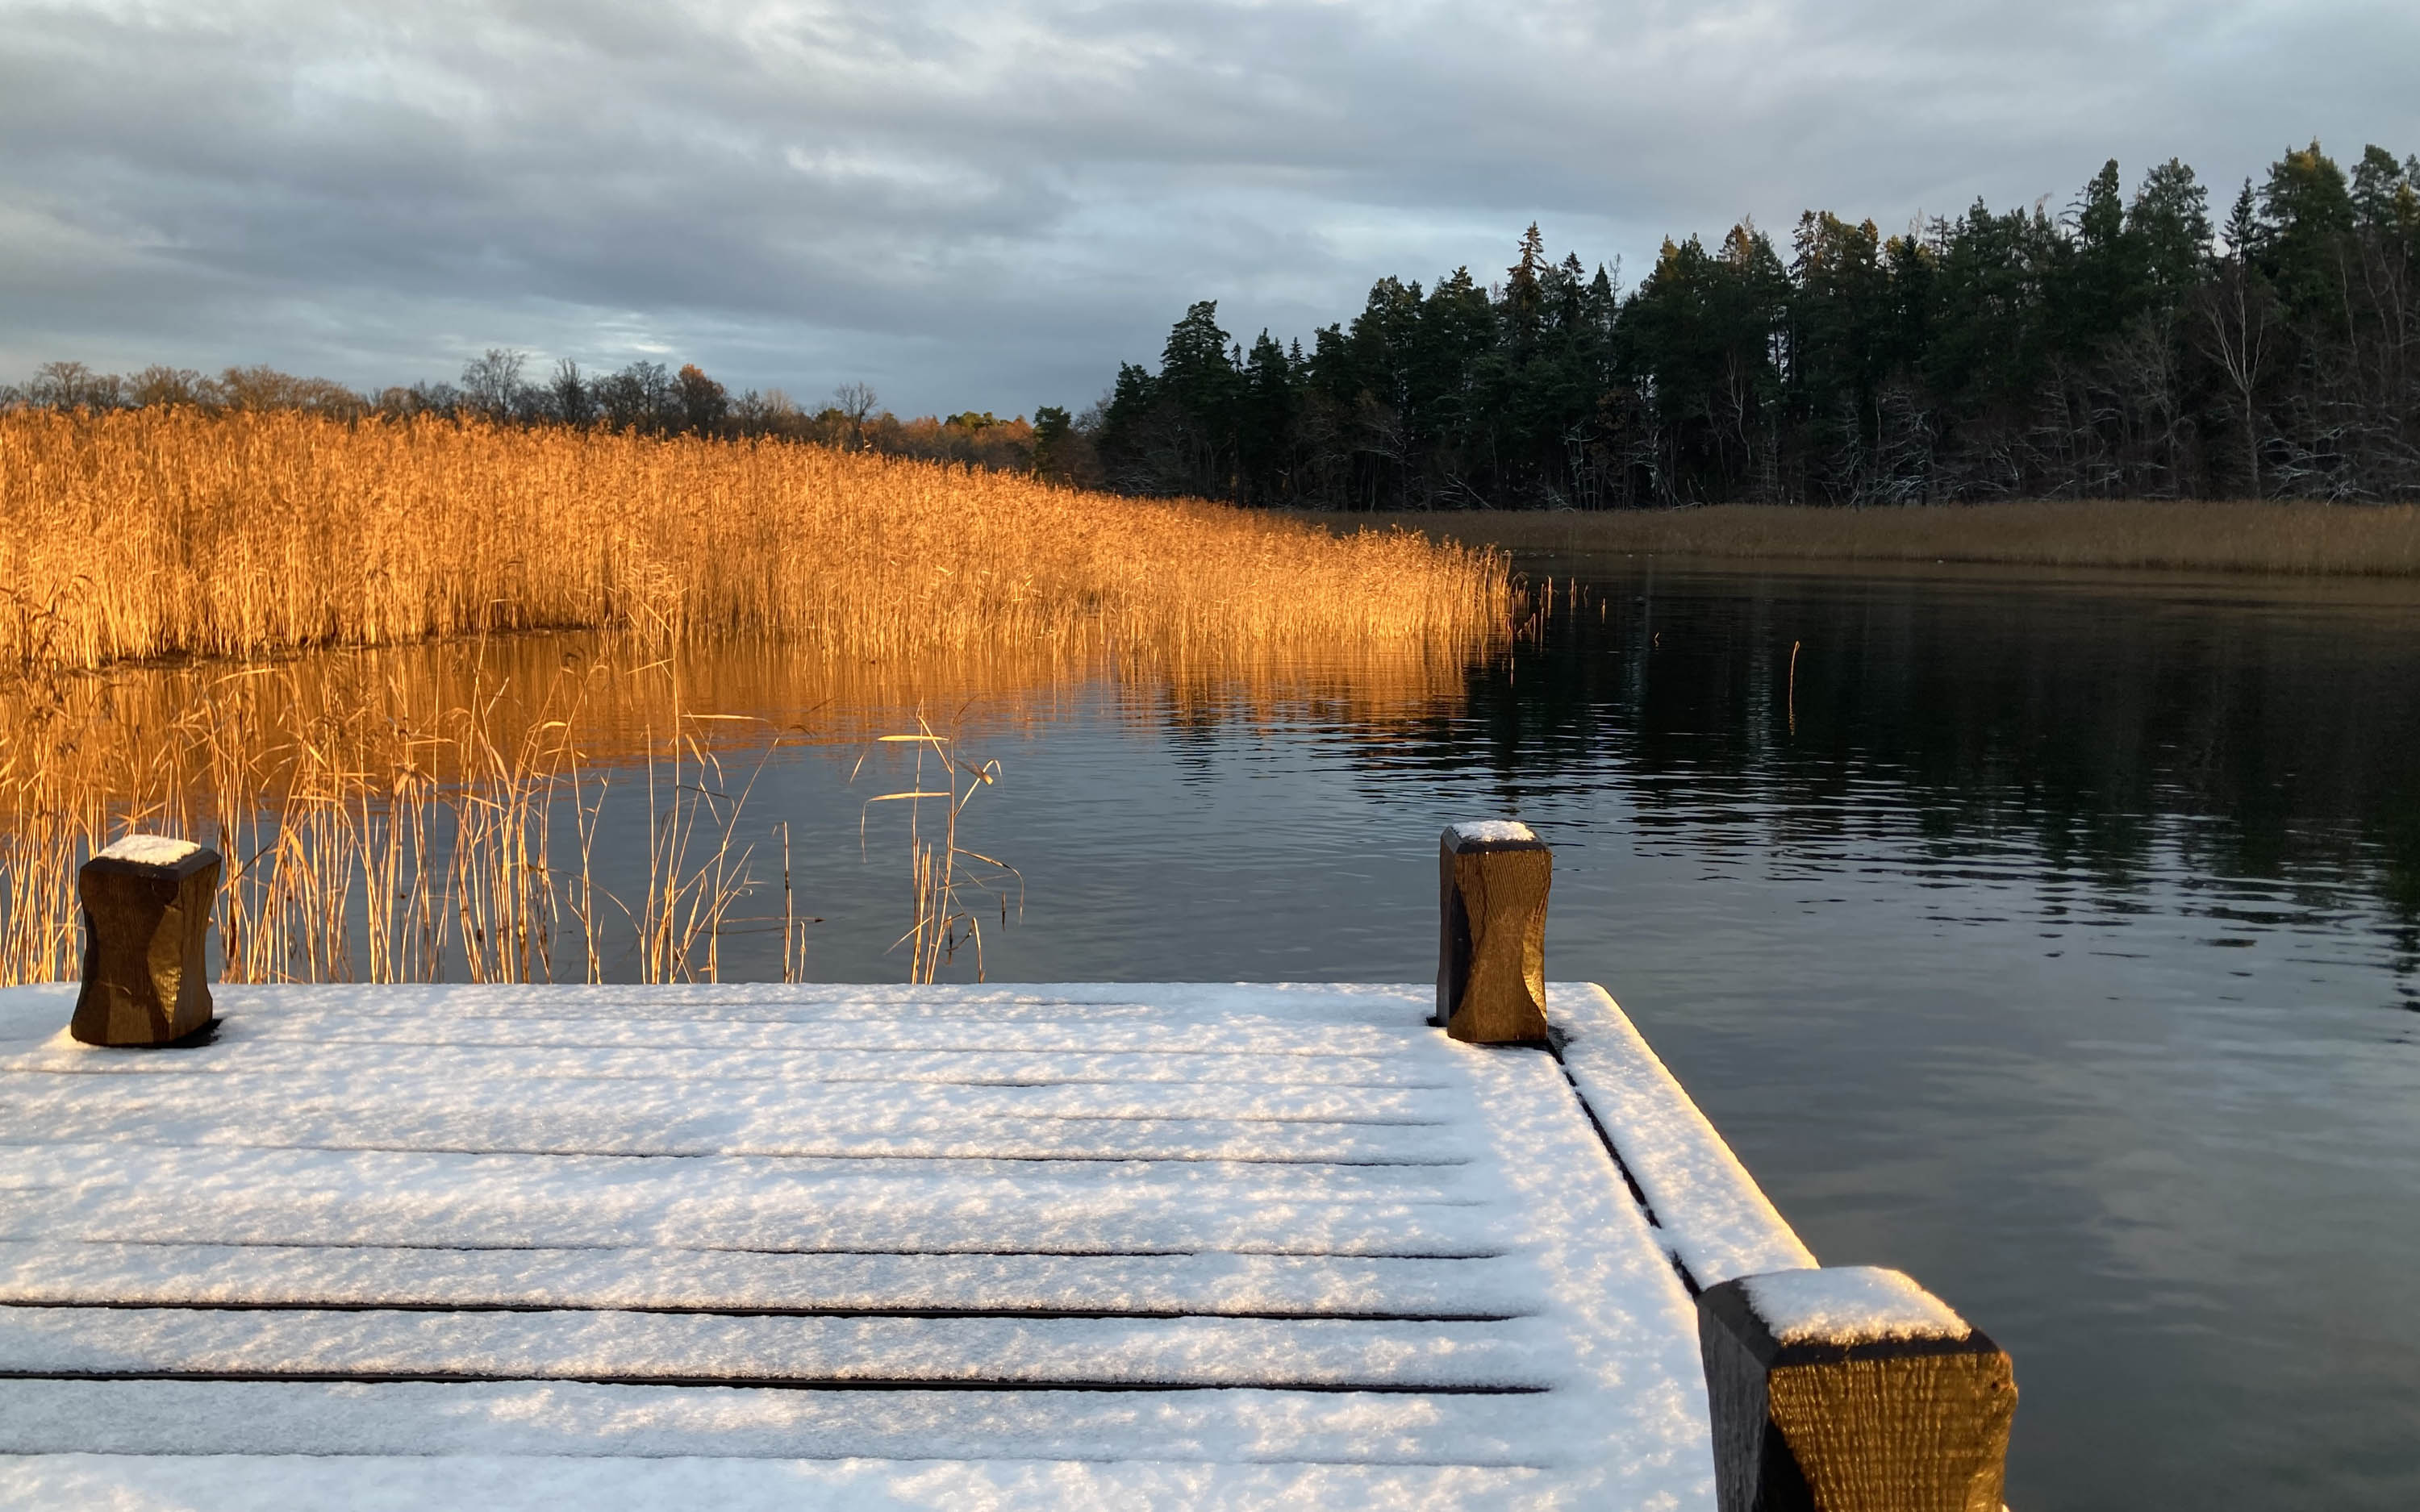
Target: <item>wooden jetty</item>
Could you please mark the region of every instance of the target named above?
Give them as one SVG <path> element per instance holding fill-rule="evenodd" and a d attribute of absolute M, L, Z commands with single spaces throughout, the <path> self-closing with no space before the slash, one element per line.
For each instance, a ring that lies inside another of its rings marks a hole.
<path fill-rule="evenodd" d="M 0 994 L 0 1504 L 133 1507 L 1534 1506 L 1990 1512 L 2013 1400 L 2005 1354 L 1894 1272 L 1822 1270 L 1606 993 L 1544 981 L 1531 913 L 1544 907 L 1544 850 L 1500 827 L 1468 826 L 1444 843 L 1440 985 L 1233 985 L 408 987 L 214 987 L 213 1031 L 151 1051 L 88 1044 L 69 1034 L 75 984 Z"/>

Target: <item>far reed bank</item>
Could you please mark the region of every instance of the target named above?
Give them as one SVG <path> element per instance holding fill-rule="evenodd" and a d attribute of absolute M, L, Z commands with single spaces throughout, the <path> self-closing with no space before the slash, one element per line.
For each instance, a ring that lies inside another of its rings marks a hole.
<path fill-rule="evenodd" d="M 2336 506 L 2310 503 L 2097 501 L 1863 508 L 1723 505 L 1690 509 L 1587 512 L 1434 512 L 1350 517 L 1355 526 L 1399 526 L 1446 540 L 1520 552 L 1646 552 L 1721 558 L 1868 563 L 1947 562 L 2055 567 L 2374 577 L 2420 577 L 2420 506 Z"/>
<path fill-rule="evenodd" d="M 1185 663 L 1223 662 L 1284 645 L 1457 654 L 1501 633 L 1512 605 L 1504 564 L 1491 554 L 1391 532 L 1332 533 L 1297 521 L 1218 505 L 1111 498 L 1007 474 L 787 443 L 502 426 L 442 419 L 343 421 L 294 412 L 209 414 L 178 409 L 95 413 L 0 412 L 0 664 L 84 669 L 165 656 L 237 656 L 534 629 L 611 628 L 696 638 L 768 638 L 833 660 L 1014 650 L 1072 659 L 1104 652 Z"/>

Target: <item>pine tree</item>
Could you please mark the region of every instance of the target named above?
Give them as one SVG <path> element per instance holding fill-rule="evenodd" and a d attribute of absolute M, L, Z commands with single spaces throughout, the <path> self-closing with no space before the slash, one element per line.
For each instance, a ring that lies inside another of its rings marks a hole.
<path fill-rule="evenodd" d="M 2118 162 L 2112 158 L 2085 187 L 2072 215 L 2074 238 L 2065 270 L 2065 287 L 2059 290 L 2059 345 L 2069 355 L 2086 359 L 2133 315 L 2149 277 L 2143 242 L 2128 233 Z"/>
<path fill-rule="evenodd" d="M 2142 270 L 2149 283 L 2148 297 L 2172 309 L 2205 280 L 2211 255 L 2211 228 L 2208 212 L 2208 195 L 2190 167 L 2174 158 L 2148 171 L 2127 212 L 2127 229 L 2142 249 Z"/>
<path fill-rule="evenodd" d="M 2298 316 L 2325 312 L 2341 301 L 2343 271 L 2341 239 L 2353 228 L 2354 209 L 2345 175 L 2315 140 L 2306 149 L 2289 151 L 2273 166 L 2260 195 L 2259 211 L 2251 243 L 2257 262 L 2289 311 Z"/>

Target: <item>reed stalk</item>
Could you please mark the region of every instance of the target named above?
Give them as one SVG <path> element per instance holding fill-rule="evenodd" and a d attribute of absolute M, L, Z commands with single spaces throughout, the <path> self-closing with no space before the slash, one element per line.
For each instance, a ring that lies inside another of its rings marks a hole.
<path fill-rule="evenodd" d="M 1022 876 L 1008 863 L 959 844 L 963 813 L 979 791 L 999 781 L 1001 768 L 996 761 L 972 762 L 955 754 L 954 739 L 937 734 L 920 713 L 915 733 L 878 735 L 876 745 L 908 745 L 914 752 L 910 787 L 866 799 L 865 811 L 877 803 L 905 802 L 908 812 L 908 854 L 912 905 L 910 928 L 892 947 L 908 946 L 911 982 L 932 983 L 963 948 L 974 954 L 976 980 L 985 980 L 981 917 L 966 900 L 972 894 L 997 908 L 1002 925 L 1006 924 L 1012 890 L 1022 907 Z M 938 836 L 925 828 L 925 805 L 929 802 L 940 811 Z M 927 762 L 938 773 L 927 779 Z"/>
<path fill-rule="evenodd" d="M 674 706 L 673 764 L 648 761 L 650 795 L 670 815 L 650 854 L 645 895 L 634 910 L 599 885 L 595 869 L 610 779 L 586 763 L 575 733 L 587 685 L 569 677 L 541 702 L 540 717 L 507 719 L 502 681 L 483 683 L 465 699 L 430 705 L 442 689 L 393 687 L 333 701 L 315 712 L 298 667 L 249 668 L 205 684 L 207 697 L 146 742 L 152 760 L 130 772 L 123 748 L 52 744 L 40 762 L 30 740 L 10 752 L 25 769 L 0 768 L 0 795 L 9 803 L 0 833 L 0 983 L 58 979 L 76 969 L 75 867 L 116 835 L 137 827 L 188 836 L 218 847 L 228 867 L 217 913 L 222 977 L 233 981 L 435 980 L 455 973 L 482 983 L 556 980 L 564 923 L 578 930 L 577 956 L 561 964 L 597 982 L 619 958 L 606 916 L 615 909 L 633 922 L 631 951 L 644 980 L 713 979 L 721 972 L 720 937 L 737 903 L 757 887 L 742 821 L 750 782 L 734 790 L 722 781 L 723 762 L 693 728 L 708 718 Z M 557 815 L 571 819 L 568 846 L 558 844 Z"/>

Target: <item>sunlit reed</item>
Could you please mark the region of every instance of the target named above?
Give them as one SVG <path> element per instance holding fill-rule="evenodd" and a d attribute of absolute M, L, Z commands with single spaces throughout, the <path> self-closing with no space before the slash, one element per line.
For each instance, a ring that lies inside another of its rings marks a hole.
<path fill-rule="evenodd" d="M 920 713 L 915 733 L 878 735 L 876 745 L 908 745 L 914 752 L 909 787 L 868 797 L 865 807 L 895 802 L 906 803 L 913 904 L 911 925 L 892 948 L 908 947 L 911 982 L 934 982 L 962 949 L 971 952 L 977 980 L 984 978 L 982 918 L 978 908 L 996 909 L 1002 926 L 1008 921 L 1012 895 L 1022 910 L 1023 878 L 1013 865 L 961 844 L 961 820 L 976 795 L 1001 779 L 1000 763 L 968 757 L 956 748 L 956 738 L 937 733 Z M 865 764 L 861 757 L 851 780 Z M 939 817 L 927 820 L 928 807 Z"/>
<path fill-rule="evenodd" d="M 16 409 L 0 416 L 0 661 L 82 669 L 166 656 L 252 656 L 321 645 L 378 645 L 477 633 L 600 626 L 667 632 L 675 640 L 759 637 L 832 658 L 893 658 L 979 650 L 1154 656 L 1178 665 L 1219 665 L 1283 646 L 1483 641 L 1510 608 L 1505 564 L 1488 552 L 1439 547 L 1397 532 L 1334 536 L 1297 521 L 1199 502 L 1134 501 L 1068 490 L 1020 476 L 781 442 L 737 442 L 420 421 L 348 423 L 288 412 L 124 411 L 94 415 Z"/>
<path fill-rule="evenodd" d="M 76 971 L 74 865 L 115 835 L 138 826 L 194 836 L 227 856 L 219 940 L 230 980 L 670 980 L 720 973 L 721 943 L 760 878 L 757 849 L 780 837 L 783 975 L 805 971 L 803 905 L 789 886 L 789 826 L 743 827 L 751 775 L 779 744 L 861 739 L 897 708 L 983 703 L 1011 719 L 1084 683 L 1146 708 L 1238 700 L 1247 710 L 1336 701 L 1373 711 L 1424 709 L 1508 633 L 1516 604 L 1502 558 L 1390 532 L 1351 536 L 1211 505 L 1123 501 L 994 474 L 774 443 L 752 445 L 419 423 L 347 424 L 293 414 L 0 414 L 0 982 L 55 979 Z M 600 827 L 649 823 L 644 887 L 627 899 L 605 890 L 595 872 Z M 918 921 L 950 918 L 954 843 L 918 891 Z M 911 941 L 922 974 L 932 952 L 927 930 Z"/>

